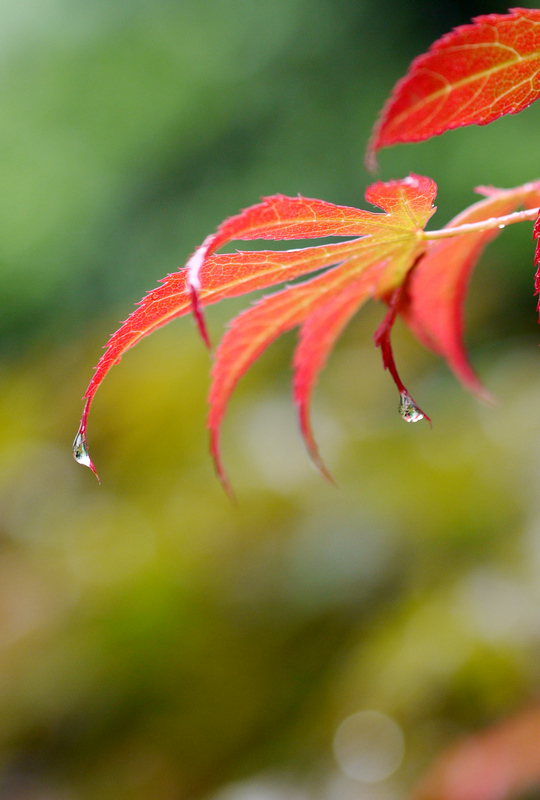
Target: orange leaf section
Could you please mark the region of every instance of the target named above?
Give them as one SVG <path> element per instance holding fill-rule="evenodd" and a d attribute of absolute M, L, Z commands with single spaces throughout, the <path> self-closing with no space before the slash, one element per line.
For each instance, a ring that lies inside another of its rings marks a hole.
<path fill-rule="evenodd" d="M 198 316 L 199 307 L 229 297 L 277 284 L 335 265 L 355 265 L 355 277 L 367 266 L 393 254 L 372 293 L 379 298 L 400 284 L 425 244 L 417 235 L 432 214 L 436 186 L 430 179 L 412 175 L 403 180 L 375 184 L 366 192 L 368 201 L 380 206 L 384 213 L 375 213 L 304 198 L 289 198 L 282 195 L 271 197 L 229 219 L 197 249 L 184 269 L 168 276 L 142 300 L 138 307 L 110 339 L 85 394 L 86 401 L 79 430 L 74 445 L 75 458 L 95 471 L 87 450 L 86 437 L 88 414 L 97 389 L 112 366 L 120 360 L 124 352 L 150 333 L 193 308 Z M 348 236 L 354 235 L 358 238 L 340 243 L 278 252 L 270 251 L 240 252 L 224 255 L 213 254 L 213 250 L 232 239 L 320 237 L 329 235 Z M 285 323 L 277 321 L 277 328 Z"/>
<path fill-rule="evenodd" d="M 412 175 L 404 180 L 373 184 L 366 193 L 367 200 L 383 209 L 381 214 L 300 197 L 292 198 L 277 194 L 225 221 L 192 255 L 184 269 L 165 278 L 157 288 L 150 292 L 110 339 L 85 394 L 86 401 L 74 446 L 76 460 L 96 471 L 88 453 L 86 434 L 89 410 L 97 389 L 113 365 L 118 363 L 125 352 L 147 335 L 192 309 L 204 337 L 205 332 L 201 311 L 202 306 L 230 297 L 276 284 L 335 265 L 342 265 L 323 275 L 304 288 L 295 287 L 257 306 L 257 318 L 245 315 L 231 328 L 219 350 L 211 398 L 212 403 L 211 424 L 215 443 L 213 447 L 219 471 L 224 479 L 217 450 L 218 428 L 228 399 L 236 381 L 266 344 L 285 330 L 302 322 L 310 309 L 359 277 L 363 270 L 374 264 L 380 264 L 376 283 L 369 283 L 370 294 L 381 298 L 399 286 L 425 245 L 420 233 L 434 211 L 435 184 L 428 178 Z M 215 255 L 213 251 L 232 239 L 316 238 L 330 235 L 359 237 L 342 243 L 277 252 L 262 251 Z M 242 347 L 234 339 L 234 331 L 262 324 L 269 336 L 265 344 L 262 331 L 251 341 L 242 334 Z M 223 362 L 230 371 L 226 379 L 220 372 Z M 310 430 L 304 417 L 303 430 Z M 311 383 L 316 379 L 315 363 Z M 308 442 L 311 452 L 315 453 L 312 443 Z M 308 397 L 301 401 L 307 407 Z"/>
<path fill-rule="evenodd" d="M 200 291 L 200 301 L 202 305 L 210 304 L 257 289 L 264 288 L 337 263 L 352 255 L 358 243 L 345 242 L 343 243 L 282 252 L 268 251 L 240 252 L 233 254 L 210 256 L 206 261 L 201 272 L 203 286 Z M 123 354 L 145 337 L 174 319 L 191 311 L 191 298 L 186 281 L 187 269 L 178 272 L 168 275 L 157 288 L 149 292 L 136 309 L 112 336 L 106 346 L 106 351 L 96 367 L 94 375 L 86 391 L 85 420 L 96 391 L 110 369 L 119 362 Z"/>
<path fill-rule="evenodd" d="M 232 254 L 210 256 L 206 261 L 201 272 L 202 287 L 200 291 L 200 301 L 204 305 L 282 282 L 341 261 L 354 252 L 355 246 L 351 241 L 343 243 L 282 252 L 268 251 L 240 252 Z M 120 360 L 121 356 L 143 338 L 174 319 L 187 313 L 191 308 L 190 296 L 186 283 L 186 268 L 169 275 L 161 281 L 161 285 L 148 293 L 135 310 L 106 344 L 107 351 L 98 364 L 85 396 L 91 398 L 111 367 Z"/>
<path fill-rule="evenodd" d="M 368 147 L 367 162 L 371 167 L 375 167 L 375 154 L 380 148 L 400 143 L 422 141 L 447 130 L 471 124 L 485 125 L 509 113 L 515 114 L 526 108 L 540 96 L 540 9 L 514 8 L 507 15 L 493 14 L 475 18 L 471 24 L 460 26 L 434 43 L 427 52 L 413 61 L 406 76 L 397 83 L 377 122 Z"/>
<path fill-rule="evenodd" d="M 436 190 L 435 184 L 429 179 L 412 175 L 402 181 L 375 184 L 367 190 L 366 199 L 384 210 L 385 214 L 379 214 L 302 197 L 292 198 L 282 195 L 263 198 L 261 203 L 251 207 L 225 221 L 214 234 L 209 235 L 187 261 L 187 284 L 195 317 L 202 337 L 206 344 L 210 345 L 201 305 L 202 271 L 209 256 L 226 243 L 233 240 L 268 239 L 297 239 L 330 236 L 377 236 L 380 240 L 393 240 L 401 234 L 410 235 L 411 221 L 421 229 L 427 221 L 422 215 L 427 195 L 431 215 L 434 211 L 432 203 Z"/>
<path fill-rule="evenodd" d="M 376 264 L 375 268 L 368 269 L 356 280 L 338 293 L 325 301 L 312 310 L 300 329 L 299 340 L 294 357 L 293 397 L 297 406 L 301 432 L 312 460 L 327 479 L 334 482 L 321 457 L 311 428 L 310 413 L 311 397 L 319 374 L 322 370 L 337 339 L 347 324 L 360 307 L 374 292 L 380 267 Z"/>
<path fill-rule="evenodd" d="M 310 397 L 318 375 L 337 337 L 351 316 L 368 297 L 384 297 L 402 283 L 406 275 L 425 246 L 424 240 L 417 235 L 434 211 L 432 204 L 436 189 L 435 184 L 429 179 L 411 176 L 403 181 L 376 184 L 367 191 L 366 198 L 384 209 L 390 232 L 378 222 L 379 230 L 355 242 L 355 255 L 333 269 L 306 283 L 290 287 L 275 295 L 266 298 L 234 320 L 219 345 L 212 374 L 213 380 L 209 398 L 210 411 L 208 423 L 211 435 L 211 448 L 218 474 L 226 489 L 230 491 L 219 453 L 219 430 L 230 397 L 239 379 L 270 343 L 287 330 L 302 324 L 300 342 L 295 358 L 294 397 L 299 409 L 301 429 L 311 456 L 326 476 L 330 477 L 320 457 L 313 437 L 309 420 Z"/>
<path fill-rule="evenodd" d="M 472 392 L 486 401 L 491 399 L 469 364 L 463 341 L 463 307 L 471 274 L 485 246 L 500 233 L 499 227 L 494 229 L 430 242 L 427 251 L 411 272 L 408 280 L 406 298 L 401 304 L 399 311 L 417 338 L 428 348 L 445 358 L 460 381 Z M 532 208 L 540 204 L 540 181 L 508 190 L 481 187 L 476 191 L 489 196 L 465 210 L 451 221 L 446 228 L 477 222 L 511 213 L 521 206 Z"/>
<path fill-rule="evenodd" d="M 412 800 L 500 800 L 521 796 L 534 786 L 540 786 L 540 709 L 536 707 L 526 710 L 494 727 L 460 742 L 443 755 L 426 774 L 412 793 Z"/>
<path fill-rule="evenodd" d="M 210 409 L 208 423 L 211 439 L 211 450 L 219 477 L 227 491 L 232 493 L 221 461 L 219 449 L 219 432 L 228 402 L 240 378 L 269 345 L 282 334 L 311 318 L 333 301 L 343 301 L 348 304 L 351 315 L 369 295 L 374 293 L 380 273 L 386 262 L 383 260 L 358 277 L 361 260 L 363 268 L 374 258 L 370 252 L 368 259 L 356 259 L 303 284 L 289 287 L 277 294 L 266 297 L 234 319 L 223 337 L 217 350 L 212 375 L 212 384 L 209 396 Z M 303 374 L 296 399 L 302 410 L 303 418 L 302 427 L 310 453 L 325 475 L 329 476 L 320 458 L 311 434 L 307 412 L 310 394 L 325 355 L 321 350 L 309 351 L 304 350 L 305 361 Z M 333 344 L 335 337 L 331 337 L 328 346 Z"/>
<path fill-rule="evenodd" d="M 188 284 L 198 291 L 202 285 L 201 270 L 208 257 L 226 243 L 235 240 L 247 240 L 264 239 L 268 240 L 317 238 L 331 235 L 338 236 L 355 236 L 366 235 L 375 230 L 385 229 L 384 215 L 380 215 L 350 207 L 336 205 L 320 200 L 301 197 L 292 198 L 282 195 L 276 195 L 262 198 L 261 203 L 250 207 L 222 223 L 214 234 L 209 235 L 187 261 Z"/>
<path fill-rule="evenodd" d="M 535 224 L 533 231 L 533 240 L 536 240 L 535 259 L 535 264 L 538 268 L 535 278 L 535 294 L 540 294 L 540 215 Z M 539 298 L 538 309 L 540 311 L 540 300 Z"/>
<path fill-rule="evenodd" d="M 425 418 L 431 424 L 431 420 L 414 401 L 400 378 L 396 365 L 391 344 L 391 333 L 395 320 L 404 287 L 399 287 L 393 294 L 389 300 L 389 308 L 373 337 L 375 345 L 381 349 L 384 370 L 388 369 L 400 394 L 399 413 L 406 422 L 417 422 Z"/>

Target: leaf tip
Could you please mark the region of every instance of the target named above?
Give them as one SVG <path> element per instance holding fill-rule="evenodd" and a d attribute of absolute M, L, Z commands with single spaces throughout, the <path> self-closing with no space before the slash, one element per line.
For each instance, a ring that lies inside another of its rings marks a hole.
<path fill-rule="evenodd" d="M 197 327 L 205 345 L 209 351 L 211 349 L 211 343 L 206 324 L 197 288 L 191 284 L 189 287 L 192 311 Z"/>
<path fill-rule="evenodd" d="M 230 501 L 236 504 L 236 498 L 233 490 L 228 478 L 222 462 L 219 444 L 219 430 L 215 427 L 211 425 L 210 428 L 210 450 L 217 476 Z"/>
<path fill-rule="evenodd" d="M 398 409 L 401 417 L 407 422 L 416 423 L 425 418 L 429 423 L 432 428 L 432 421 L 430 417 L 422 411 L 409 394 L 407 391 L 400 391 L 400 400 Z"/>
<path fill-rule="evenodd" d="M 401 417 L 407 422 L 416 423 L 426 418 L 432 428 L 432 422 L 429 416 L 423 412 L 413 399 L 402 382 L 396 367 L 391 344 L 390 337 L 402 291 L 401 287 L 394 292 L 389 301 L 389 309 L 374 335 L 374 344 L 381 349 L 384 370 L 388 369 L 399 391 L 400 399 L 398 409 Z"/>
<path fill-rule="evenodd" d="M 306 403 L 297 401 L 299 408 L 299 422 L 302 435 L 310 457 L 312 461 L 324 478 L 332 485 L 337 486 L 336 481 L 326 466 L 321 456 L 313 434 L 309 417 L 309 409 Z"/>
<path fill-rule="evenodd" d="M 373 142 L 373 136 L 368 144 L 364 160 L 365 167 L 367 171 L 371 174 L 375 174 L 379 171 L 379 167 L 377 157 L 377 149 Z"/>
<path fill-rule="evenodd" d="M 537 306 L 537 310 L 540 315 L 540 213 L 533 228 L 533 242 L 536 241 L 536 245 L 534 259 L 534 264 L 537 268 L 534 285 L 535 291 L 535 295 L 539 295 L 539 298 Z"/>
<path fill-rule="evenodd" d="M 101 482 L 98 473 L 90 457 L 87 444 L 86 435 L 86 425 L 84 419 L 83 419 L 75 437 L 72 448 L 73 456 L 77 463 L 87 467 L 93 472 L 96 477 L 99 485 Z"/>
<path fill-rule="evenodd" d="M 201 286 L 200 274 L 207 257 L 215 250 L 218 245 L 216 234 L 210 234 L 204 241 L 194 252 L 187 261 L 186 265 L 187 275 L 186 284 L 190 294 L 192 311 L 200 334 L 207 348 L 211 350 L 211 345 L 202 309 L 202 305 L 200 301 L 199 293 Z"/>

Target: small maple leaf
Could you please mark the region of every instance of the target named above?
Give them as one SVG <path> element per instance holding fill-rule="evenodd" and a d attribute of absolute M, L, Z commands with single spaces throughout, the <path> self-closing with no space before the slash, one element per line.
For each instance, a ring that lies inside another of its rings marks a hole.
<path fill-rule="evenodd" d="M 411 273 L 398 311 L 414 334 L 425 347 L 444 357 L 456 376 L 468 390 L 490 403 L 492 398 L 482 385 L 469 364 L 463 342 L 464 321 L 463 310 L 468 285 L 473 269 L 486 245 L 502 231 L 503 226 L 449 238 L 430 241 L 424 255 Z M 463 211 L 446 225 L 443 230 L 500 217 L 513 212 L 520 207 L 535 208 L 540 204 L 540 180 L 513 189 L 505 190 L 492 187 L 479 187 L 475 190 L 486 197 Z"/>
<path fill-rule="evenodd" d="M 368 148 L 367 163 L 370 168 L 375 168 L 375 154 L 380 148 L 400 143 L 421 141 L 455 128 L 472 124 L 485 125 L 509 113 L 518 113 L 540 97 L 540 9 L 513 8 L 508 15 L 492 14 L 475 18 L 472 23 L 458 27 L 435 42 L 426 53 L 413 60 L 406 76 L 397 83 L 376 124 Z"/>
<path fill-rule="evenodd" d="M 235 319 L 217 350 L 212 375 L 209 424 L 212 450 L 220 479 L 229 488 L 219 456 L 219 428 L 230 396 L 239 378 L 268 345 L 284 331 L 302 325 L 297 355 L 294 394 L 300 413 L 301 426 L 310 454 L 325 473 L 309 425 L 309 403 L 314 383 L 336 339 L 349 319 L 368 297 L 384 299 L 393 294 L 427 246 L 421 232 L 434 211 L 435 183 L 428 178 L 412 175 L 402 180 L 376 183 L 366 191 L 366 200 L 383 210 L 377 213 L 300 197 L 273 196 L 225 221 L 192 255 L 183 269 L 166 277 L 157 288 L 150 292 L 111 338 L 85 394 L 86 402 L 73 450 L 76 460 L 96 471 L 88 452 L 86 435 L 88 415 L 95 392 L 110 369 L 137 341 L 192 309 L 205 342 L 209 342 L 201 307 L 222 299 L 277 284 L 326 269 L 321 275 L 265 298 Z M 319 238 L 326 236 L 356 237 L 343 242 L 284 251 L 242 251 L 222 256 L 214 251 L 230 240 Z"/>
<path fill-rule="evenodd" d="M 427 417 L 411 397 L 397 372 L 389 337 L 396 317 L 399 313 L 423 344 L 443 356 L 466 387 L 487 399 L 487 395 L 469 365 L 464 349 L 462 308 L 469 276 L 482 250 L 504 225 L 492 225 L 520 206 L 535 210 L 540 204 L 540 181 L 510 190 L 480 189 L 488 197 L 463 212 L 439 232 L 427 233 L 423 229 L 434 212 L 435 183 L 428 178 L 412 175 L 402 180 L 375 183 L 366 191 L 366 201 L 381 208 L 381 212 L 366 211 L 301 197 L 272 196 L 228 219 L 194 252 L 183 269 L 166 277 L 157 288 L 150 292 L 109 341 L 86 392 L 86 403 L 73 448 L 76 460 L 96 471 L 88 452 L 86 436 L 88 415 L 95 393 L 109 370 L 130 347 L 166 323 L 192 310 L 204 340 L 209 341 L 202 310 L 204 305 L 316 273 L 315 277 L 289 285 L 277 293 L 264 297 L 233 320 L 215 352 L 210 393 L 208 423 L 215 466 L 224 487 L 230 490 L 219 452 L 219 432 L 227 405 L 238 380 L 269 345 L 285 331 L 299 326 L 299 339 L 294 358 L 293 396 L 298 409 L 301 432 L 314 463 L 330 478 L 316 446 L 310 423 L 310 401 L 317 378 L 343 328 L 367 299 L 382 300 L 389 308 L 373 339 L 381 349 L 384 367 L 388 369 L 399 390 L 401 416 L 411 423 Z M 213 251 L 231 240 L 320 238 L 329 235 L 351 237 L 344 242 L 280 251 L 240 251 L 230 254 L 217 254 Z M 488 220 L 488 229 L 476 225 Z M 538 221 L 534 233 L 540 235 Z"/>

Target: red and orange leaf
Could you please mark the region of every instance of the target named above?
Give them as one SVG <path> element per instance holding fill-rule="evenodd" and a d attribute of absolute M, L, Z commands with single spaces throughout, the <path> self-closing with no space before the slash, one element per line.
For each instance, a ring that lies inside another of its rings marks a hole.
<path fill-rule="evenodd" d="M 201 305 L 205 305 L 254 290 L 267 287 L 340 262 L 352 254 L 357 247 L 357 241 L 281 252 L 268 251 L 238 252 L 234 254 L 210 256 L 203 266 L 201 274 L 204 284 L 199 293 Z M 88 414 L 96 391 L 111 368 L 120 361 L 123 354 L 145 337 L 172 320 L 189 312 L 192 307 L 192 299 L 186 282 L 187 268 L 167 276 L 158 287 L 147 294 L 138 307 L 112 336 L 106 346 L 106 351 L 99 362 L 85 394 L 86 402 L 83 413 L 80 429 L 75 441 L 74 450 L 77 460 L 96 471 L 86 449 L 86 430 Z"/>
<path fill-rule="evenodd" d="M 229 493 L 230 489 L 221 460 L 219 449 L 219 432 L 228 402 L 238 381 L 251 365 L 274 340 L 287 331 L 301 324 L 332 298 L 348 287 L 351 283 L 358 284 L 358 265 L 354 262 L 348 262 L 331 271 L 302 284 L 289 287 L 277 294 L 266 297 L 234 319 L 218 346 L 212 371 L 212 384 L 209 396 L 209 410 L 208 424 L 211 440 L 211 450 L 219 477 Z M 377 276 L 372 268 L 370 277 L 365 281 L 374 292 Z M 379 271 L 385 266 L 382 260 Z M 358 303 L 362 300 L 360 295 Z"/>
<path fill-rule="evenodd" d="M 540 215 L 535 223 L 533 231 L 533 237 L 537 242 L 535 253 L 535 264 L 538 264 L 540 261 Z"/>
<path fill-rule="evenodd" d="M 391 343 L 391 333 L 396 317 L 404 286 L 400 286 L 393 294 L 389 302 L 389 309 L 374 335 L 375 345 L 381 349 L 384 369 L 389 371 L 397 387 L 400 394 L 399 413 L 406 422 L 417 422 L 425 418 L 431 425 L 431 420 L 414 401 L 400 378 L 394 359 Z"/>
<path fill-rule="evenodd" d="M 405 235 L 410 234 L 411 230 L 418 230 L 423 229 L 436 209 L 433 205 L 437 189 L 436 184 L 432 179 L 414 174 L 403 179 L 386 182 L 376 182 L 367 188 L 365 194 L 366 201 L 384 210 L 386 214 L 385 223 L 377 233 L 383 239 L 393 238 L 393 234 L 401 231 Z"/>
<path fill-rule="evenodd" d="M 210 256 L 206 261 L 201 272 L 202 287 L 200 291 L 201 304 L 206 305 L 223 299 L 270 286 L 337 263 L 352 255 L 357 245 L 351 242 L 281 252 L 277 251 L 258 251 Z M 191 308 L 190 296 L 186 284 L 186 268 L 166 277 L 157 288 L 149 292 L 136 309 L 111 338 L 106 346 L 107 351 L 98 364 L 85 396 L 90 399 L 111 367 L 117 362 L 125 352 L 143 338 L 172 320 L 189 312 Z"/>
<path fill-rule="evenodd" d="M 533 241 L 536 240 L 536 245 L 534 262 L 537 267 L 537 271 L 535 277 L 535 294 L 540 294 L 540 214 L 535 223 L 533 231 Z M 537 309 L 540 312 L 540 298 L 539 298 Z"/>
<path fill-rule="evenodd" d="M 388 260 L 386 268 L 381 274 L 374 297 L 383 299 L 395 291 L 403 282 L 414 261 L 425 250 L 425 242 L 418 237 L 437 208 L 433 204 L 437 189 L 436 185 L 431 179 L 412 174 L 400 181 L 378 182 L 369 187 L 366 192 L 366 200 L 385 209 L 390 230 L 372 236 L 371 241 L 375 244 L 386 242 L 396 245 L 393 257 Z"/>
<path fill-rule="evenodd" d="M 384 214 L 370 212 L 302 197 L 292 198 L 282 195 L 263 198 L 262 202 L 225 221 L 214 234 L 208 236 L 187 261 L 187 283 L 194 313 L 202 338 L 209 347 L 210 343 L 203 316 L 200 295 L 202 284 L 201 272 L 208 257 L 220 247 L 233 240 L 318 238 L 331 235 L 346 236 L 375 236 L 388 240 L 393 239 L 401 233 L 410 234 L 411 221 L 421 229 L 434 211 L 432 203 L 437 188 L 430 179 L 412 175 L 402 181 L 393 181 L 386 184 L 378 182 L 367 190 L 365 199 L 385 210 Z"/>
<path fill-rule="evenodd" d="M 413 61 L 406 76 L 397 83 L 377 122 L 368 147 L 367 162 L 370 167 L 375 167 L 375 154 L 380 148 L 400 143 L 421 141 L 455 128 L 472 124 L 484 125 L 510 113 L 518 113 L 540 97 L 540 9 L 514 8 L 507 14 L 492 14 L 475 18 L 471 24 L 460 26 L 434 43 L 427 52 Z"/>
<path fill-rule="evenodd" d="M 119 361 L 124 352 L 150 333 L 191 309 L 195 311 L 199 327 L 203 327 L 200 309 L 204 305 L 339 264 L 343 266 L 320 277 L 329 294 L 335 282 L 343 269 L 348 282 L 358 277 L 362 270 L 385 259 L 386 269 L 382 270 L 377 286 L 373 290 L 374 296 L 381 297 L 398 286 L 426 245 L 419 233 L 434 211 L 433 202 L 437 187 L 430 179 L 412 175 L 404 180 L 373 184 L 366 194 L 368 201 L 382 208 L 384 213 L 364 211 L 304 198 L 290 198 L 280 195 L 268 198 L 227 221 L 195 251 L 184 269 L 165 278 L 161 285 L 149 293 L 109 341 L 85 395 L 86 401 L 79 430 L 74 443 L 74 454 L 77 460 L 95 470 L 88 453 L 86 438 L 88 414 L 95 393 L 111 367 Z M 215 255 L 212 251 L 232 239 L 320 237 L 325 235 L 355 236 L 360 237 L 341 243 L 282 252 L 262 251 Z M 304 320 L 297 308 L 289 324 L 287 315 L 280 319 L 280 308 L 276 305 L 276 334 Z M 224 410 L 228 394 L 220 398 L 213 419 L 218 421 L 220 404 Z M 243 354 L 244 370 L 253 359 Z M 292 302 L 296 286 L 288 290 Z"/>
<path fill-rule="evenodd" d="M 377 190 L 380 186 L 381 200 L 389 210 L 388 214 L 375 213 L 304 198 L 290 198 L 280 195 L 268 198 L 227 221 L 206 242 L 212 239 L 214 249 L 229 241 L 232 235 L 242 239 L 273 238 L 320 237 L 326 235 L 356 235 L 365 237 L 376 231 L 379 240 L 396 239 L 411 227 L 411 220 L 401 208 L 408 203 L 417 225 L 423 227 L 433 212 L 432 203 L 436 188 L 432 180 L 414 177 L 388 184 L 378 183 L 366 192 L 369 202 L 377 203 Z M 358 241 L 349 241 L 342 243 L 280 252 L 272 251 L 240 252 L 222 255 L 206 255 L 197 275 L 200 304 L 204 305 L 283 282 L 343 261 L 358 251 Z M 107 351 L 98 364 L 85 396 L 90 400 L 110 368 L 119 361 L 124 352 L 150 333 L 191 309 L 191 298 L 186 279 L 188 266 L 166 277 L 157 288 L 148 293 L 137 308 L 110 339 L 106 346 Z M 275 220 L 279 212 L 283 216 L 279 225 Z M 203 244 L 194 255 L 208 245 Z M 392 203 L 393 195 L 399 199 Z M 418 185 L 408 185 L 414 180 Z"/>
<path fill-rule="evenodd" d="M 263 198 L 260 203 L 246 209 L 222 223 L 214 234 L 209 235 L 188 260 L 186 265 L 188 272 L 188 283 L 197 291 L 202 287 L 201 271 L 208 257 L 226 243 L 236 240 L 254 240 L 258 239 L 279 240 L 317 238 L 331 235 L 354 236 L 366 235 L 374 231 L 386 230 L 386 221 L 383 215 L 350 207 L 339 206 L 323 201 L 299 196 L 295 198 L 279 195 Z"/>
<path fill-rule="evenodd" d="M 429 247 L 410 274 L 407 285 L 406 299 L 401 303 L 399 311 L 417 338 L 428 348 L 444 357 L 458 378 L 472 392 L 489 402 L 490 397 L 469 364 L 463 342 L 463 307 L 470 276 L 485 246 L 500 233 L 499 227 L 489 230 L 429 242 Z M 476 222 L 511 213 L 521 206 L 534 208 L 540 204 L 540 181 L 508 190 L 481 187 L 478 191 L 489 196 L 465 210 L 452 220 L 445 228 Z"/>
<path fill-rule="evenodd" d="M 313 461 L 329 480 L 333 480 L 321 457 L 311 428 L 310 415 L 311 396 L 319 374 L 324 367 L 328 357 L 337 339 L 349 321 L 367 299 L 374 294 L 381 267 L 385 265 L 378 264 L 365 270 L 360 277 L 344 289 L 310 312 L 300 329 L 299 340 L 294 357 L 293 397 L 298 409 L 300 428 L 309 453 Z"/>
<path fill-rule="evenodd" d="M 228 401 L 238 381 L 252 363 L 277 336 L 305 321 L 305 326 L 321 308 L 335 301 L 339 307 L 341 297 L 350 314 L 369 296 L 383 297 L 401 283 L 426 244 L 416 236 L 434 211 L 433 204 L 436 188 L 431 180 L 415 175 L 401 181 L 374 184 L 366 194 L 367 199 L 385 210 L 391 233 L 383 229 L 356 241 L 356 255 L 338 267 L 307 283 L 289 288 L 279 294 L 266 298 L 234 320 L 218 348 L 212 375 L 213 381 L 209 399 L 210 411 L 208 424 L 211 434 L 211 448 L 217 471 L 225 487 L 229 489 L 219 453 L 219 431 Z M 300 405 L 301 427 L 310 453 L 324 473 L 328 474 L 318 454 L 309 423 L 308 412 L 310 395 L 318 373 L 328 351 L 321 340 L 321 349 L 305 367 L 306 372 L 300 378 L 302 389 L 295 387 L 295 398 Z M 340 331 L 336 327 L 335 336 L 327 339 L 328 349 Z M 352 282 L 356 288 L 348 298 L 347 289 Z M 307 352 L 301 343 L 301 352 Z M 298 371 L 299 357 L 295 361 Z"/>
<path fill-rule="evenodd" d="M 202 270 L 209 256 L 225 244 L 233 240 L 278 239 L 294 239 L 317 238 L 331 235 L 344 236 L 363 236 L 380 229 L 380 221 L 384 216 L 349 207 L 339 206 L 320 200 L 301 197 L 292 198 L 284 195 L 275 195 L 263 199 L 260 203 L 243 210 L 220 225 L 215 233 L 208 236 L 187 261 L 187 286 L 195 318 L 203 340 L 210 348 L 210 342 L 202 312 L 202 306 L 200 294 L 202 286 Z"/>

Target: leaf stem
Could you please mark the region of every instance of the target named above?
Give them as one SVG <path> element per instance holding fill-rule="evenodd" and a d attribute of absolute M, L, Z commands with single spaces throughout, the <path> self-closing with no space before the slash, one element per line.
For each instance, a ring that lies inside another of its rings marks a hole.
<path fill-rule="evenodd" d="M 522 210 L 498 217 L 491 217 L 482 221 L 449 227 L 433 231 L 421 231 L 420 239 L 434 240 L 452 237 L 469 233 L 476 233 L 498 228 L 524 221 L 533 221 L 537 219 L 540 213 L 540 208 Z"/>

